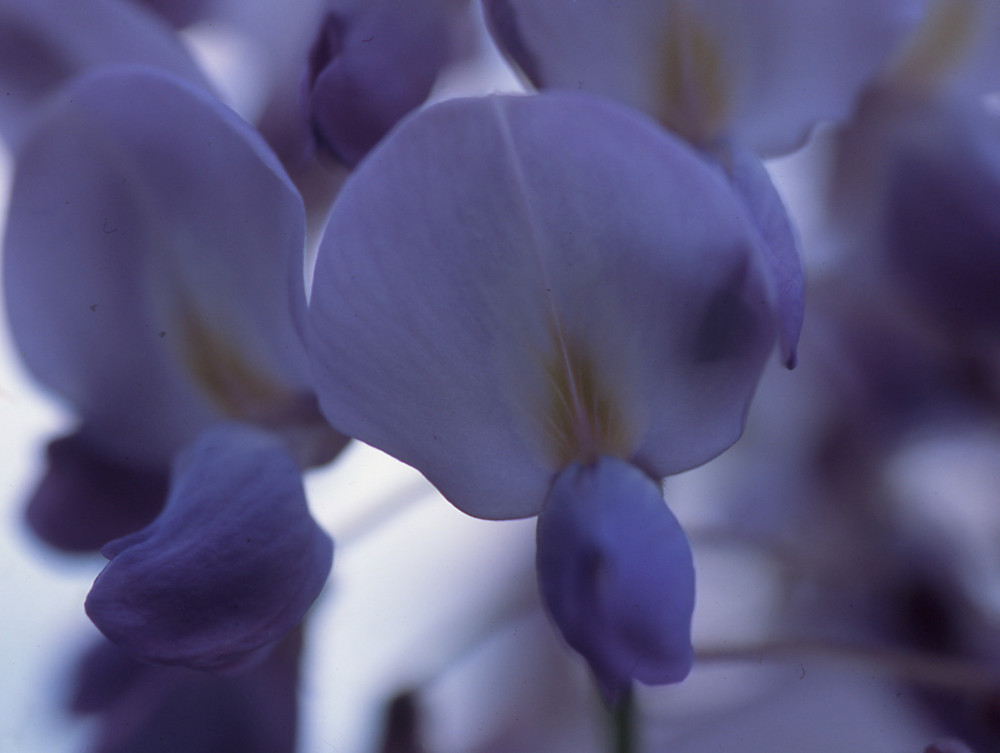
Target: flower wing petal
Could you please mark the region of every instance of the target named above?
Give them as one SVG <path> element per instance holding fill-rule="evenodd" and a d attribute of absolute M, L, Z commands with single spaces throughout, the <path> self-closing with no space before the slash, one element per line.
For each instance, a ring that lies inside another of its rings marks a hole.
<path fill-rule="evenodd" d="M 797 359 L 797 345 L 803 322 L 805 283 L 798 239 L 786 209 L 765 168 L 757 157 L 743 150 L 734 150 L 731 154 L 730 172 L 735 190 L 743 198 L 760 234 L 759 246 L 767 273 L 769 290 L 776 315 L 782 361 L 789 368 L 793 368 Z"/>
<path fill-rule="evenodd" d="M 87 614 L 110 640 L 137 658 L 155 663 L 213 670 L 230 670 L 251 661 L 260 650 L 280 638 L 299 623 L 326 582 L 332 560 L 333 543 L 309 515 L 299 469 L 278 438 L 243 425 L 226 424 L 210 429 L 178 457 L 168 501 L 162 514 L 149 527 L 107 544 L 102 551 L 111 561 L 97 578 L 86 602 Z"/>

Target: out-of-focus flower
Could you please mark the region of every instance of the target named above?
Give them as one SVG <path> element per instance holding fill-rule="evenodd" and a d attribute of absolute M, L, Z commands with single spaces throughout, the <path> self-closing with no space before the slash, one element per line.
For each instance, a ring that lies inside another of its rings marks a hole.
<path fill-rule="evenodd" d="M 40 539 L 62 551 L 85 552 L 98 550 L 108 541 L 133 532 L 152 522 L 162 509 L 168 490 L 168 474 L 166 469 L 135 466 L 126 459 L 113 459 L 97 450 L 84 431 L 50 441 L 46 455 L 47 472 L 34 491 L 26 511 L 27 520 L 32 530 Z"/>
<path fill-rule="evenodd" d="M 993 0 L 924 0 L 920 22 L 907 36 L 880 73 L 880 85 L 906 91 L 910 97 L 937 98 L 946 95 L 966 99 L 974 98 L 1000 89 L 1000 4 Z"/>
<path fill-rule="evenodd" d="M 743 0 L 641 0 L 618 4 L 601 0 L 558 0 L 542 3 L 525 0 L 485 0 L 488 21 L 499 45 L 537 88 L 583 89 L 618 99 L 646 111 L 692 143 L 707 147 L 723 139 L 768 156 L 789 152 L 803 143 L 813 125 L 821 119 L 846 119 L 858 92 L 880 68 L 906 33 L 920 20 L 921 0 L 868 0 L 801 2 L 794 0 L 747 1 Z"/>
<path fill-rule="evenodd" d="M 149 13 L 124 0 L 89 0 L 85 4 L 69 0 L 0 0 L 0 135 L 15 147 L 24 137 L 37 113 L 56 92 L 73 77 L 87 69 L 104 64 L 134 63 L 155 66 L 206 88 L 210 86 L 201 71 L 168 27 Z"/>
<path fill-rule="evenodd" d="M 302 466 L 328 459 L 339 445 L 313 405 L 308 365 L 295 323 L 295 299 L 304 299 L 300 270 L 303 236 L 302 203 L 268 150 L 249 126 L 201 90 L 152 69 L 124 69 L 87 76 L 68 89 L 26 142 L 17 165 L 5 242 L 4 281 L 13 334 L 27 366 L 40 382 L 70 402 L 80 415 L 90 449 L 108 459 L 135 467 L 165 470 L 178 449 L 219 420 L 249 421 L 284 436 Z"/>
<path fill-rule="evenodd" d="M 982 98 L 1000 87 L 1000 4 L 989 0 L 956 0 L 952 2 L 929 2 L 927 14 L 862 98 L 851 122 L 836 133 L 831 201 L 833 220 L 854 263 L 860 263 L 868 276 L 884 276 L 891 291 L 923 321 L 966 340 L 996 331 L 1000 316 L 994 294 L 1000 271 L 994 250 L 1000 233 L 994 210 L 1000 194 L 1000 121 Z"/>
<path fill-rule="evenodd" d="M 895 140 L 886 152 L 883 241 L 888 266 L 923 316 L 967 335 L 995 334 L 1000 332 L 1000 300 L 996 299 L 1000 278 L 1000 214 L 1000 118 L 982 108 L 954 106 L 950 107 L 929 107 L 920 112 L 910 111 L 894 130 Z"/>
<path fill-rule="evenodd" d="M 924 753 L 974 753 L 966 744 L 959 740 L 952 738 L 943 738 L 934 742 L 925 749 Z"/>
<path fill-rule="evenodd" d="M 311 130 L 320 147 L 352 168 L 404 116 L 426 100 L 441 70 L 451 59 L 449 25 L 453 11 L 446 0 L 401 4 L 392 0 L 375 0 L 371 2 L 348 4 L 348 8 L 331 10 L 323 20 L 320 32 L 309 55 L 306 94 Z"/>
<path fill-rule="evenodd" d="M 437 105 L 404 124 L 358 168 L 337 201 L 320 250 L 310 307 L 310 351 L 323 410 L 335 426 L 417 467 L 462 511 L 488 519 L 539 514 L 537 567 L 549 608 L 568 640 L 589 659 L 607 696 L 616 697 L 634 678 L 658 683 L 680 680 L 691 666 L 689 623 L 693 601 L 693 571 L 686 539 L 660 498 L 656 480 L 706 462 L 736 440 L 764 361 L 773 346 L 780 316 L 770 295 L 759 233 L 723 173 L 641 115 L 613 103 L 579 95 L 461 100 Z"/>
<path fill-rule="evenodd" d="M 303 467 L 329 460 L 347 441 L 331 430 L 319 413 L 296 320 L 306 302 L 301 273 L 304 229 L 302 203 L 258 134 L 203 90 L 153 69 L 121 68 L 88 74 L 70 86 L 26 140 L 19 155 L 5 240 L 4 284 L 13 335 L 31 373 L 79 412 L 81 429 L 51 446 L 52 467 L 32 502 L 29 518 L 50 543 L 97 546 L 124 535 L 103 549 L 113 560 L 95 584 L 87 605 L 92 618 L 117 644 L 149 661 L 221 668 L 239 662 L 295 625 L 318 592 L 329 569 L 330 545 L 306 511 L 299 474 Z M 172 460 L 182 449 L 165 509 L 147 528 L 133 533 L 155 514 Z M 65 534 L 69 520 L 88 520 L 86 535 Z M 106 494 L 137 493 L 137 499 L 105 500 Z M 240 428 L 216 428 L 231 421 L 250 425 Z M 114 512 L 134 504 L 135 512 Z"/>
<path fill-rule="evenodd" d="M 296 741 L 299 667 L 302 639 L 301 631 L 294 630 L 276 646 L 262 663 L 234 678 L 174 667 L 161 667 L 137 661 L 103 639 L 86 653 L 78 667 L 69 707 L 76 715 L 97 718 L 97 735 L 90 753 L 220 753 L 225 750 L 246 753 L 294 753 Z"/>

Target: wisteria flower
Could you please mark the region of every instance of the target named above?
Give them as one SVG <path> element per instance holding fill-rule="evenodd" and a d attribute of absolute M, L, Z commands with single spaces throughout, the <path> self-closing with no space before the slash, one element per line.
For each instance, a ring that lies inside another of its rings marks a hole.
<path fill-rule="evenodd" d="M 96 734 L 90 753 L 175 753 L 181 749 L 190 753 L 219 753 L 238 750 L 244 753 L 294 753 L 297 734 L 297 705 L 299 669 L 303 641 L 301 631 L 296 630 L 287 635 L 263 663 L 238 676 L 223 676 L 176 667 L 162 667 L 139 662 L 102 638 L 92 646 L 78 663 L 68 704 L 73 714 L 95 720 Z"/>
<path fill-rule="evenodd" d="M 920 20 L 923 0 L 852 0 L 848 2 L 781 0 L 754 1 L 740 0 L 639 0 L 622 4 L 603 0 L 557 0 L 541 3 L 524 0 L 484 0 L 488 19 L 498 44 L 537 88 L 582 89 L 613 97 L 645 111 L 691 142 L 705 147 L 724 139 L 769 157 L 799 147 L 819 119 L 846 119 L 859 91 L 883 65 L 906 34 Z"/>
<path fill-rule="evenodd" d="M 111 639 L 148 661 L 220 668 L 241 661 L 295 625 L 318 592 L 330 567 L 330 546 L 305 509 L 300 469 L 330 459 L 347 441 L 331 430 L 319 413 L 295 314 L 305 305 L 301 271 L 304 224 L 302 202 L 258 134 L 204 90 L 151 68 L 114 68 L 85 75 L 67 89 L 25 141 L 18 160 L 5 239 L 4 285 L 12 332 L 28 368 L 39 381 L 70 404 L 82 422 L 75 435 L 52 445 L 50 470 L 31 503 L 29 518 L 49 541 L 76 549 L 102 547 L 112 561 L 94 586 L 88 605 L 91 616 Z M 171 463 L 182 450 L 161 515 Z"/>
<path fill-rule="evenodd" d="M 401 5 L 391 0 L 376 0 L 329 12 L 323 20 L 321 30 L 310 52 L 306 85 L 312 131 L 320 147 L 352 167 L 404 116 L 426 100 L 440 72 L 451 59 L 449 26 L 454 12 L 445 0 L 435 0 Z"/>
<path fill-rule="evenodd" d="M 25 135 L 38 112 L 59 89 L 76 75 L 98 65 L 133 63 L 155 66 L 206 88 L 210 88 L 206 78 L 172 31 L 156 17 L 124 0 L 90 0 L 85 4 L 67 0 L 0 0 L 0 110 L 0 134 L 15 147 Z"/>
<path fill-rule="evenodd" d="M 794 346 L 802 327 L 804 284 L 797 239 L 787 212 L 759 158 L 789 153 L 802 145 L 820 120 L 846 120 L 858 95 L 921 18 L 922 0 L 880 0 L 876 2 L 821 2 L 714 0 L 707 2 L 644 0 L 629 3 L 565 0 L 542 4 L 515 0 L 485 0 L 486 16 L 499 47 L 538 90 L 587 90 L 637 107 L 720 163 L 755 219 L 768 255 L 768 282 L 774 296 L 782 297 L 780 335 L 782 360 L 790 367 L 797 361 Z"/>
<path fill-rule="evenodd" d="M 708 461 L 735 441 L 781 317 L 769 295 L 759 233 L 723 173 L 643 116 L 613 103 L 579 95 L 446 101 L 407 121 L 362 163 L 337 200 L 320 250 L 310 306 L 310 342 L 317 388 L 324 412 L 336 427 L 419 468 L 456 507 L 481 518 L 512 518 L 538 514 L 538 570 L 544 597 L 564 636 L 588 659 L 608 697 L 617 696 L 634 677 L 649 683 L 674 682 L 686 676 L 692 661 L 689 631 L 694 592 L 691 553 L 676 520 L 662 502 L 657 480 Z"/>
<path fill-rule="evenodd" d="M 880 85 L 906 90 L 910 96 L 936 98 L 946 94 L 963 99 L 972 99 L 997 90 L 1000 85 L 1000 4 L 993 0 L 926 0 L 919 24 L 911 30 L 880 73 Z"/>
<path fill-rule="evenodd" d="M 311 238 L 319 236 L 331 205 L 347 174 L 400 119 L 426 101 L 442 71 L 463 53 L 459 30 L 468 13 L 466 0 L 433 0 L 402 4 L 388 0 L 331 0 L 309 10 L 314 17 L 305 39 L 292 41 L 274 52 L 284 63 L 284 72 L 275 76 L 266 108 L 259 121 L 261 131 L 281 160 L 306 204 L 310 249 L 315 248 Z"/>
<path fill-rule="evenodd" d="M 1000 55 L 1000 4 L 987 0 L 931 3 L 923 23 L 912 33 L 861 100 L 852 120 L 836 133 L 830 201 L 834 221 L 854 262 L 875 279 L 887 274 L 888 290 L 903 294 L 905 304 L 926 323 L 975 338 L 996 330 L 999 312 L 994 293 L 999 272 L 993 251 L 1000 233 L 994 208 L 1000 192 L 1000 164 L 997 159 L 1000 122 L 986 98 L 1000 86 L 996 71 Z"/>

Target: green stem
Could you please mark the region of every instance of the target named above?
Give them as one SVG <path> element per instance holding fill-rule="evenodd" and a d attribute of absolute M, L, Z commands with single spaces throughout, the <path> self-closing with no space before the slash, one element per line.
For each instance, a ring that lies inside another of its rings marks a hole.
<path fill-rule="evenodd" d="M 636 718 L 634 698 L 632 693 L 630 689 L 610 708 L 610 716 L 612 732 L 612 753 L 637 753 L 635 722 Z"/>

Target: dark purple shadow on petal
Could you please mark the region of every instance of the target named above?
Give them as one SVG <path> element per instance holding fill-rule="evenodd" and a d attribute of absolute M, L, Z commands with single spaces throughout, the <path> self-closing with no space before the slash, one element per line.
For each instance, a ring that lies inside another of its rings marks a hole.
<path fill-rule="evenodd" d="M 264 662 L 237 677 L 225 677 L 179 668 L 154 666 L 137 661 L 104 640 L 88 652 L 79 664 L 69 708 L 74 714 L 98 717 L 96 738 L 90 753 L 261 753 L 294 753 L 297 728 L 297 685 L 302 642 L 301 630 L 294 630 L 272 648 Z"/>
<path fill-rule="evenodd" d="M 761 326 L 758 313 L 747 299 L 746 292 L 752 283 L 752 274 L 749 264 L 744 262 L 729 273 L 724 282 L 709 299 L 698 326 L 693 330 L 691 357 L 695 363 L 709 363 L 728 358 L 741 358 L 752 352 L 761 335 Z"/>
<path fill-rule="evenodd" d="M 162 510 L 168 492 L 168 473 L 133 467 L 124 462 L 116 462 L 101 455 L 87 438 L 85 430 L 52 441 L 47 448 L 48 467 L 26 508 L 26 519 L 32 531 L 44 542 L 58 549 L 69 552 L 85 552 L 96 551 L 109 541 L 131 533 L 151 523 Z"/>
<path fill-rule="evenodd" d="M 176 27 L 181 28 L 190 25 L 204 16 L 208 10 L 213 0 L 137 0 L 139 5 L 144 5 Z"/>
<path fill-rule="evenodd" d="M 111 561 L 96 580 L 86 602 L 87 613 L 105 636 L 134 657 L 154 663 L 229 672 L 260 660 L 260 651 L 297 625 L 324 586 L 332 562 L 333 544 L 309 514 L 299 469 L 279 439 L 246 425 L 228 424 L 209 429 L 177 458 L 168 502 L 162 514 L 147 528 L 107 544 L 102 551 Z"/>
<path fill-rule="evenodd" d="M 450 59 L 449 16 L 441 2 L 426 0 L 420 3 L 399 3 L 395 0 L 373 0 L 351 17 L 329 14 L 309 55 L 307 96 L 310 122 L 317 142 L 345 165 L 354 166 L 383 138 L 396 123 L 426 100 L 440 72 Z"/>
<path fill-rule="evenodd" d="M 658 484 L 633 466 L 617 459 L 602 456 L 594 465 L 571 465 L 557 476 L 538 521 L 536 567 L 544 604 L 567 642 L 588 661 L 606 700 L 613 704 L 628 690 L 633 679 L 649 684 L 675 683 L 685 679 L 694 661 L 690 633 L 694 601 L 694 572 L 692 554 L 683 530 L 663 501 Z"/>

